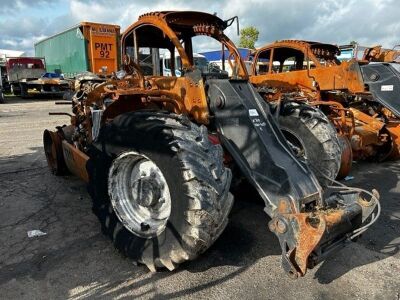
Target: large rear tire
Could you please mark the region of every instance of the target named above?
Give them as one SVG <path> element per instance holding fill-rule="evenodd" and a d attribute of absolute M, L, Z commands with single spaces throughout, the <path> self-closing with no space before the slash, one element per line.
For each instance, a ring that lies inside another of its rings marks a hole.
<path fill-rule="evenodd" d="M 331 181 L 335 179 L 340 169 L 342 150 L 338 135 L 335 129 L 327 117 L 318 108 L 299 102 L 287 102 L 282 104 L 279 119 L 279 125 L 289 144 L 299 159 L 306 162 L 314 172 L 320 183 L 324 186 L 331 184 Z"/>
<path fill-rule="evenodd" d="M 180 263 L 193 259 L 210 247 L 225 228 L 228 220 L 228 215 L 233 203 L 233 197 L 229 191 L 231 176 L 230 170 L 224 167 L 222 149 L 220 145 L 214 145 L 209 141 L 207 130 L 204 126 L 200 127 L 192 123 L 185 117 L 163 113 L 145 112 L 134 112 L 120 115 L 109 124 L 102 128 L 98 140 L 91 151 L 87 167 L 89 175 L 89 192 L 93 200 L 93 210 L 99 219 L 104 233 L 111 238 L 116 248 L 137 262 L 145 264 L 152 272 L 161 266 L 172 270 Z"/>

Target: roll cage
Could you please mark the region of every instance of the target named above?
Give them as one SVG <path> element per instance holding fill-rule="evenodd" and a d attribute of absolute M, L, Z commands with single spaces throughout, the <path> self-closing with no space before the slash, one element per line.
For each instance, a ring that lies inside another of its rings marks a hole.
<path fill-rule="evenodd" d="M 248 76 L 246 68 L 235 45 L 223 32 L 231 23 L 231 20 L 224 21 L 214 15 L 198 12 L 187 12 L 161 12 L 151 13 L 140 16 L 138 21 L 129 27 L 122 35 L 122 55 L 132 55 L 137 63 L 140 56 L 139 47 L 157 48 L 169 50 L 171 57 L 171 61 L 174 61 L 175 53 L 176 48 L 182 61 L 182 70 L 184 73 L 194 69 L 192 38 L 196 36 L 208 36 L 220 42 L 223 49 L 228 49 L 230 56 L 226 58 L 234 71 L 232 77 L 237 78 L 247 78 Z M 171 69 L 174 75 L 176 66 L 172 64 Z"/>
<path fill-rule="evenodd" d="M 259 49 L 253 54 L 253 62 L 254 60 L 252 74 L 258 74 L 257 66 L 257 62 L 267 61 L 268 63 L 266 73 L 272 73 L 275 71 L 282 72 L 284 63 L 288 58 L 295 57 L 295 63 L 294 70 L 301 70 L 312 67 L 317 68 L 323 67 L 327 65 L 340 65 L 340 61 L 336 57 L 341 53 L 338 47 L 334 45 L 314 42 L 291 40 L 283 40 L 266 46 Z M 274 68 L 274 62 L 279 62 L 279 69 L 275 66 Z"/>

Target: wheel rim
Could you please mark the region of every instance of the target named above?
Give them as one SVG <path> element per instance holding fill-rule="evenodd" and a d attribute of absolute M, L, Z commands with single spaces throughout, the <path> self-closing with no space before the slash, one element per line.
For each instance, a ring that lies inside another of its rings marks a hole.
<path fill-rule="evenodd" d="M 307 157 L 305 148 L 300 138 L 293 132 L 289 130 L 281 128 L 281 130 L 285 137 L 290 147 L 294 153 L 297 158 L 304 162 L 307 160 Z"/>
<path fill-rule="evenodd" d="M 165 228 L 171 212 L 171 198 L 169 188 L 165 178 L 162 172 L 154 162 L 146 156 L 135 152 L 129 152 L 119 155 L 113 162 L 109 171 L 108 182 L 108 188 L 109 194 L 113 208 L 117 216 L 126 228 L 134 234 L 146 238 L 151 238 L 163 232 Z"/>

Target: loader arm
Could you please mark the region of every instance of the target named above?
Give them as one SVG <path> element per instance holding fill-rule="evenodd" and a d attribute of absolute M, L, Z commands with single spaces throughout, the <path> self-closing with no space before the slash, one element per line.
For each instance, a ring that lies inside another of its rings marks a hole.
<path fill-rule="evenodd" d="M 340 192 L 322 193 L 322 189 L 315 176 L 306 164 L 302 163 L 295 158 L 271 113 L 267 104 L 246 80 L 231 80 L 211 79 L 207 81 L 210 110 L 214 118 L 214 122 L 223 145 L 231 155 L 246 178 L 256 189 L 265 202 L 265 211 L 272 219 L 269 223 L 269 227 L 278 237 L 282 251 L 282 265 L 285 271 L 294 277 L 303 276 L 308 268 L 312 267 L 326 256 L 330 252 L 343 244 L 354 230 L 362 226 L 363 222 L 370 216 L 375 206 L 373 202 L 363 201 L 357 192 Z"/>

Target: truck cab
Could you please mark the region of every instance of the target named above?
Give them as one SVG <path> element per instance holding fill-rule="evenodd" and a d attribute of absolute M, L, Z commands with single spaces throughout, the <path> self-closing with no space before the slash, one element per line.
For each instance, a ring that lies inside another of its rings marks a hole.
<path fill-rule="evenodd" d="M 209 67 L 211 63 L 207 60 L 205 56 L 197 53 L 193 53 L 193 59 L 195 67 L 203 72 L 208 72 Z M 164 76 L 174 76 L 172 75 L 171 66 L 171 58 L 170 51 L 169 53 L 168 51 L 161 54 L 162 74 Z M 182 62 L 180 56 L 178 52 L 176 52 L 175 55 L 175 65 L 176 67 L 175 74 L 178 78 L 182 76 Z"/>
<path fill-rule="evenodd" d="M 20 95 L 25 92 L 24 90 L 23 83 L 32 80 L 39 78 L 42 74 L 46 72 L 45 67 L 44 58 L 26 57 L 7 57 L 6 62 L 7 80 L 10 86 L 11 92 L 15 95 Z"/>
<path fill-rule="evenodd" d="M 45 67 L 44 58 L 24 57 L 8 57 L 6 62 L 7 76 L 8 80 L 11 84 L 13 83 L 17 83 L 22 80 L 27 80 L 39 78 L 42 74 L 46 72 Z"/>

